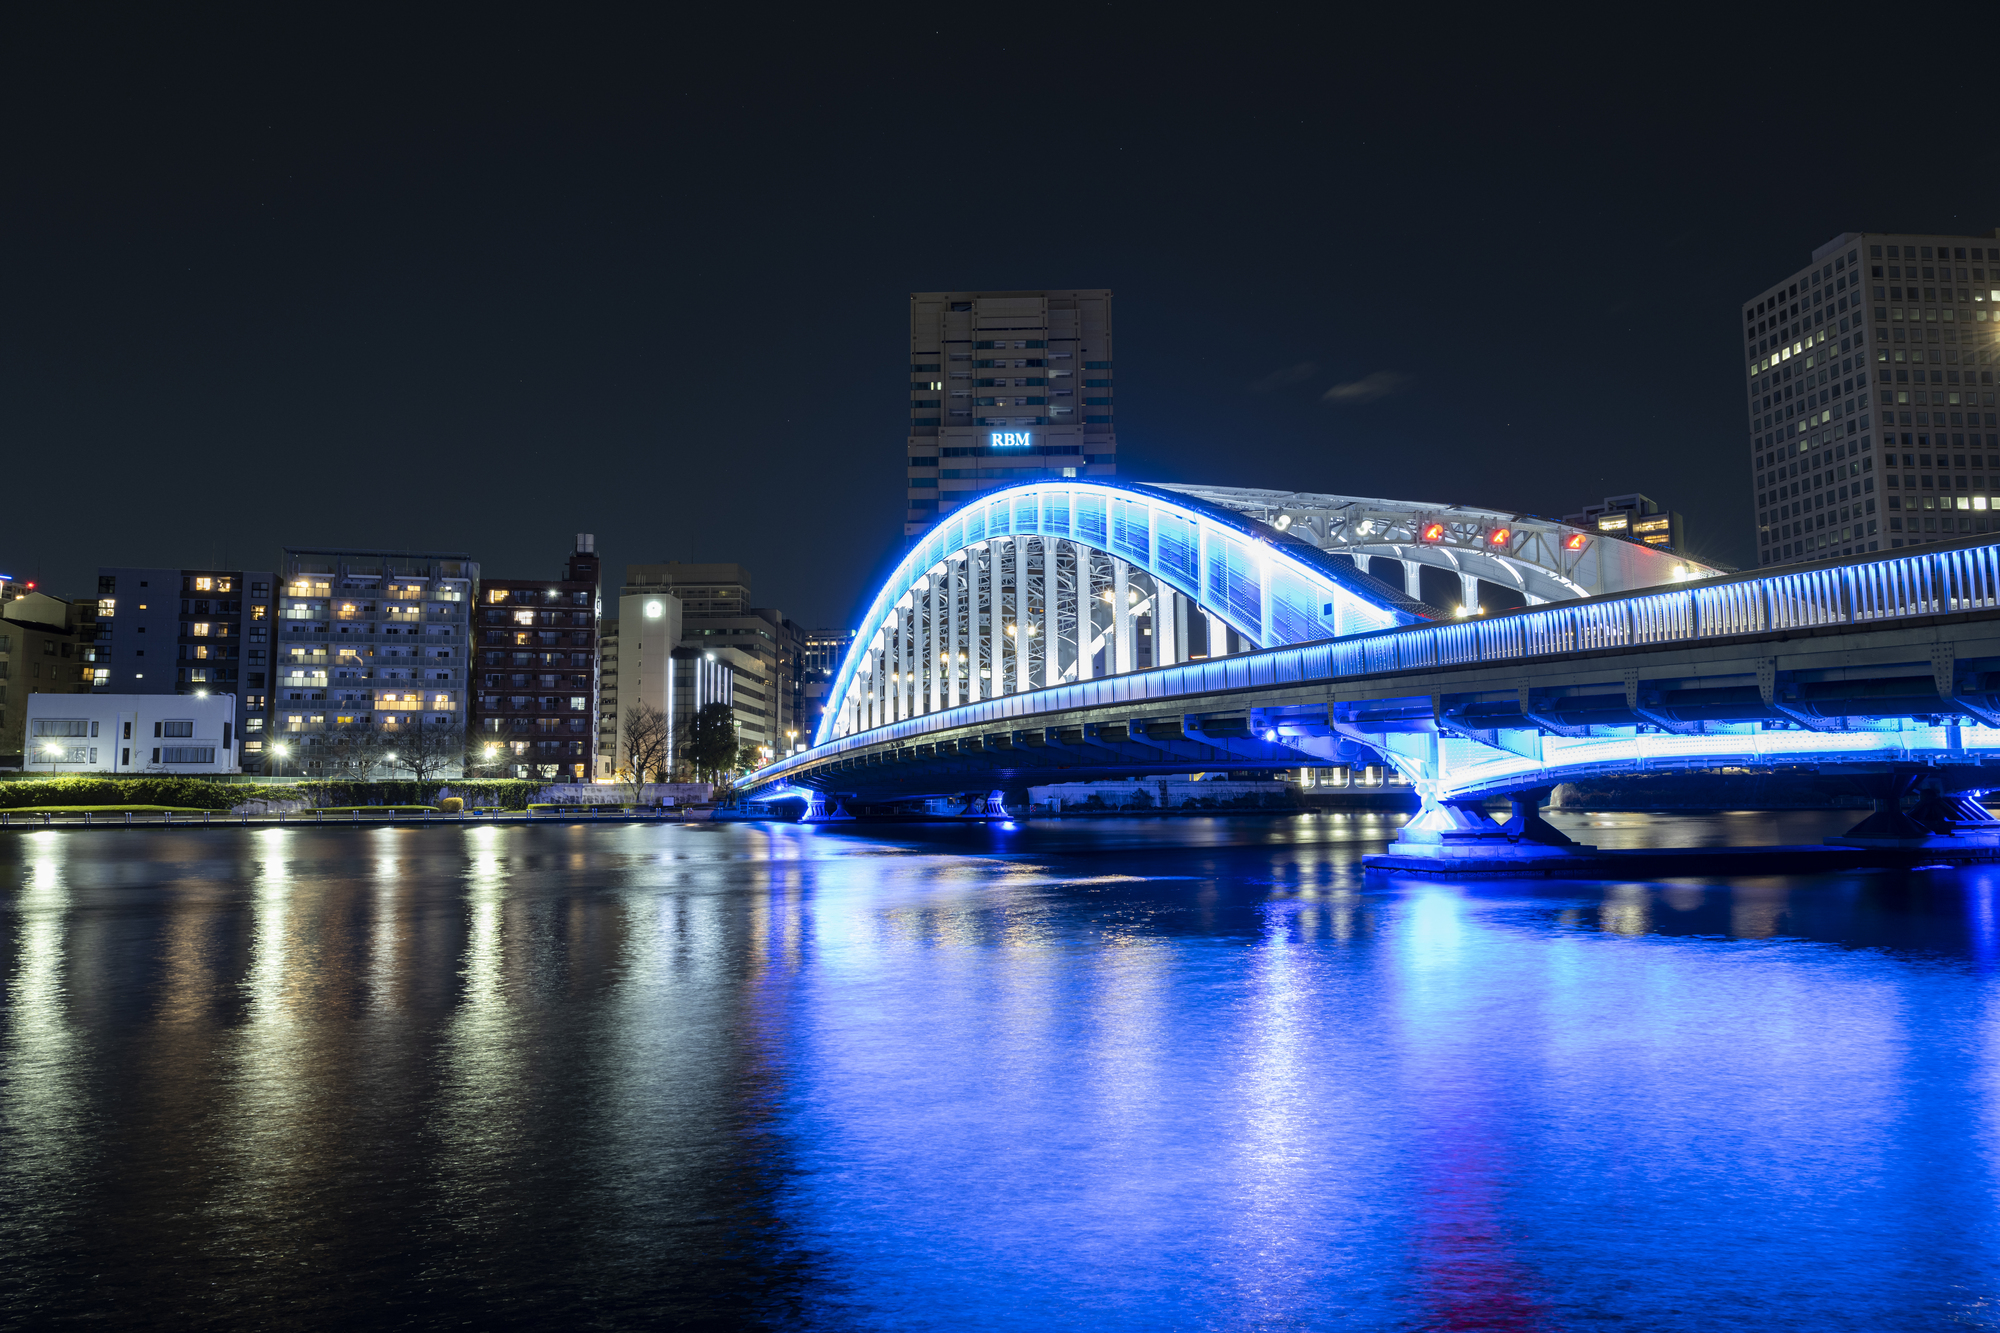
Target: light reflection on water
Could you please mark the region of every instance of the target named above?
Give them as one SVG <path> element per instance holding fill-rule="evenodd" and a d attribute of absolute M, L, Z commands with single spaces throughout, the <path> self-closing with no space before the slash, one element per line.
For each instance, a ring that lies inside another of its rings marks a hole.
<path fill-rule="evenodd" d="M 1998 1326 L 2000 1069 L 1992 870 L 1604 885 L 1380 879 L 1357 868 L 1387 822 L 1322 817 L 956 828 L 618 827 L 35 833 L 0 843 L 0 1323 L 210 1324 L 868 1328 L 1650 1328 Z M 1813 842 L 1857 817 L 1823 814 L 1556 817 L 1584 840 Z"/>

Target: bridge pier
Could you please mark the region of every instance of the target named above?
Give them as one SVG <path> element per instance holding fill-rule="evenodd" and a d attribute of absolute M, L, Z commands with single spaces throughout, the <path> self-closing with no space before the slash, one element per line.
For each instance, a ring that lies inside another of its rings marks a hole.
<path fill-rule="evenodd" d="M 810 799 L 806 810 L 800 822 L 805 823 L 815 823 L 849 821 L 854 820 L 855 816 L 845 810 L 840 798 L 835 797 L 830 810 L 828 806 L 826 794 L 815 790 Z"/>
<path fill-rule="evenodd" d="M 1384 857 L 1368 857 L 1366 864 L 1400 868 L 1393 863 L 1405 858 L 1471 858 L 1481 862 L 1480 868 L 1490 873 L 1512 862 L 1544 862 L 1549 859 L 1595 853 L 1596 847 L 1579 844 L 1543 820 L 1538 810 L 1553 788 L 1541 787 L 1510 794 L 1511 818 L 1497 823 L 1485 813 L 1482 800 L 1439 797 L 1434 780 L 1419 778 L 1418 787 L 1422 807 L 1390 845 Z"/>

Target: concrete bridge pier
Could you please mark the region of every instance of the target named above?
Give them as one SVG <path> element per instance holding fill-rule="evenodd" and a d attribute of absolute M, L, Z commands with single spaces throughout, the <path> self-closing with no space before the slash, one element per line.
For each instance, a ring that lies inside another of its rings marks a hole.
<path fill-rule="evenodd" d="M 1431 779 L 1417 781 L 1422 807 L 1381 858 L 1368 858 L 1368 865 L 1394 869 L 1402 859 L 1472 858 L 1484 874 L 1504 870 L 1509 863 L 1544 863 L 1550 859 L 1595 853 L 1596 847 L 1579 844 L 1543 820 L 1538 810 L 1553 788 L 1541 787 L 1510 794 L 1511 818 L 1497 823 L 1484 812 L 1482 798 L 1440 798 Z"/>
<path fill-rule="evenodd" d="M 840 798 L 835 797 L 829 809 L 827 794 L 814 790 L 811 796 L 806 810 L 800 822 L 805 823 L 816 823 L 846 821 L 851 821 L 856 817 L 845 810 Z"/>

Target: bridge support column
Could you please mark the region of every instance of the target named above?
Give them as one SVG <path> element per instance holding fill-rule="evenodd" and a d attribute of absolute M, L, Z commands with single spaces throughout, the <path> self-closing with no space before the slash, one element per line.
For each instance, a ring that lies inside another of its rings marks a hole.
<path fill-rule="evenodd" d="M 990 543 L 986 562 L 988 591 L 987 676 L 986 697 L 996 698 L 1006 693 L 1003 575 L 1006 541 L 996 540 Z"/>
<path fill-rule="evenodd" d="M 1059 541 L 1049 537 L 1040 538 L 1043 578 L 1043 612 L 1039 627 L 1043 657 L 1043 687 L 1053 687 L 1059 683 L 1061 677 L 1058 627 L 1060 620 L 1059 574 Z"/>
<path fill-rule="evenodd" d="M 834 798 L 830 808 L 825 793 L 814 791 L 811 797 L 806 811 L 801 820 L 802 823 L 815 823 L 845 821 L 852 821 L 855 817 L 844 810 L 838 798 Z"/>
<path fill-rule="evenodd" d="M 928 684 L 922 711 L 928 713 L 941 711 L 943 682 L 940 657 L 943 651 L 942 636 L 940 626 L 943 609 L 940 584 L 941 580 L 935 572 L 928 581 L 926 592 L 928 614 L 924 618 L 923 635 L 922 674 L 919 679 L 920 684 Z"/>
<path fill-rule="evenodd" d="M 1413 559 L 1404 559 L 1403 563 L 1404 582 L 1406 595 L 1414 599 L 1421 600 L 1421 564 Z"/>
<path fill-rule="evenodd" d="M 1474 575 L 1461 570 L 1459 577 L 1461 588 L 1461 606 L 1468 615 L 1476 614 L 1479 608 L 1478 578 Z"/>
<path fill-rule="evenodd" d="M 1156 579 L 1156 588 L 1153 604 L 1152 622 L 1154 645 L 1154 666 L 1175 665 L 1179 660 L 1180 649 L 1176 636 L 1176 613 L 1180 599 L 1176 591 Z"/>
<path fill-rule="evenodd" d="M 1204 608 L 1201 612 L 1204 616 L 1208 657 L 1212 659 L 1226 656 L 1228 652 L 1228 630 L 1220 617 Z"/>
<path fill-rule="evenodd" d="M 946 689 L 943 708 L 956 707 L 961 701 L 962 667 L 960 659 L 962 652 L 960 630 L 962 595 L 968 561 L 960 558 L 947 559 L 945 570 L 944 609 L 946 626 L 944 651 L 946 655 L 944 678 Z"/>
<path fill-rule="evenodd" d="M 1017 692 L 1026 693 L 1030 687 L 1030 655 L 1032 645 L 1030 631 L 1028 587 L 1028 548 L 1032 541 L 1029 537 L 1021 536 L 1013 539 L 1012 546 L 1015 585 L 1014 620 L 1015 630 L 1013 648 Z"/>
<path fill-rule="evenodd" d="M 988 817 L 999 818 L 1007 818 L 1008 814 L 1004 802 L 1004 792 L 998 789 L 989 792 L 986 798 L 984 812 Z"/>
<path fill-rule="evenodd" d="M 1113 648 L 1111 670 L 1113 674 L 1122 674 L 1134 670 L 1136 660 L 1133 619 L 1130 613 L 1131 584 L 1128 564 L 1124 560 L 1113 559 L 1113 590 L 1112 612 Z"/>
<path fill-rule="evenodd" d="M 1075 626 L 1077 680 L 1091 680 L 1094 654 L 1090 649 L 1094 634 L 1094 614 L 1093 579 L 1089 549 L 1080 543 L 1071 543 L 1075 562 L 1075 601 L 1076 605 Z"/>

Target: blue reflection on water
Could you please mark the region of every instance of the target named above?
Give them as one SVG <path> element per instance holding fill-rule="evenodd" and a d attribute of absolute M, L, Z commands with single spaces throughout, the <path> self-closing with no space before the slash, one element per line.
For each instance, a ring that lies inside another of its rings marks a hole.
<path fill-rule="evenodd" d="M 1365 877 L 1357 861 L 1389 831 L 1381 820 L 1320 818 L 979 826 L 288 830 L 34 835 L 1 843 L 0 1322 L 469 1323 L 518 1327 L 1059 1328 L 1907 1328 L 1999 1326 L 1994 1147 L 2000 1125 L 1992 871 L 1592 885 L 1515 881 L 1457 884 Z M 1848 816 L 1605 819 L 1596 840 L 1812 840 Z"/>

